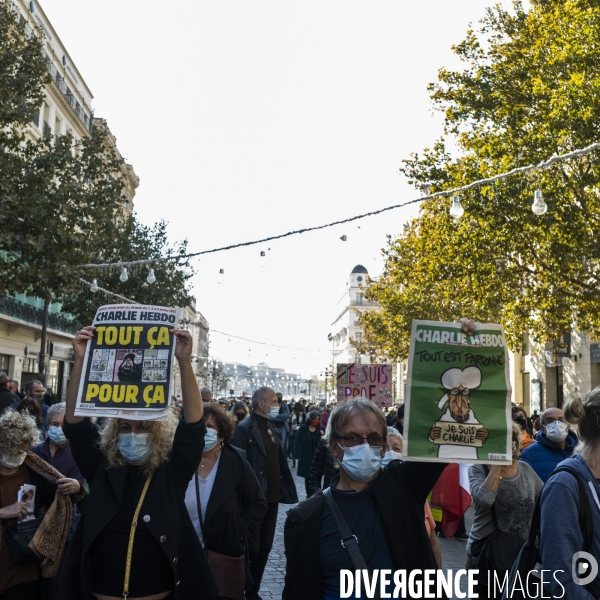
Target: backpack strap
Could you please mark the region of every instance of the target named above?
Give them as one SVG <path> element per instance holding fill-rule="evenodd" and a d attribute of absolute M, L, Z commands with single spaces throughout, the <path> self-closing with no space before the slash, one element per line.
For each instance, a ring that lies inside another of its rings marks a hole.
<path fill-rule="evenodd" d="M 578 484 L 579 492 L 579 524 L 583 537 L 583 550 L 589 553 L 593 542 L 593 517 L 583 478 L 577 471 L 568 466 L 561 466 L 553 471 L 552 475 L 561 472 L 568 472 L 575 478 Z M 597 579 L 583 587 L 596 599 L 600 599 L 600 585 Z M 530 532 L 530 539 L 533 529 L 533 520 Z M 539 499 L 536 504 L 536 508 L 539 503 Z M 539 522 L 537 527 L 539 531 Z"/>
<path fill-rule="evenodd" d="M 583 480 L 579 473 L 570 467 L 566 466 L 562 466 L 554 470 L 551 476 L 561 472 L 566 472 L 571 474 L 577 481 L 579 490 L 579 526 L 584 538 L 584 545 L 583 550 L 587 552 L 591 549 L 593 538 L 593 519 L 590 506 L 589 501 Z"/>

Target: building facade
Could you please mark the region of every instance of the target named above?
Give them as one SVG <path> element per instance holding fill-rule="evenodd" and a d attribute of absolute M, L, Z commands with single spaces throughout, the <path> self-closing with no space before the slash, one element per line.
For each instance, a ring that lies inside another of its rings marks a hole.
<path fill-rule="evenodd" d="M 44 135 L 57 136 L 71 132 L 75 139 L 82 139 L 90 134 L 92 127 L 98 126 L 106 130 L 108 142 L 117 150 L 115 138 L 108 129 L 106 121 L 94 118 L 92 107 L 93 96 L 85 81 L 40 5 L 35 1 L 12 0 L 16 18 L 22 22 L 28 35 L 33 35 L 40 27 L 45 35 L 44 46 L 47 67 L 52 79 L 45 87 L 44 100 L 39 112 L 26 129 L 26 134 L 34 140 Z M 42 325 L 44 313 L 42 300 L 24 295 L 0 299 L 0 370 L 18 381 L 22 387 L 39 376 L 38 366 Z M 71 342 L 77 331 L 77 326 L 69 316 L 62 314 L 60 303 L 50 304 L 46 347 L 43 352 L 47 355 L 46 383 L 61 400 L 65 397 L 73 356 Z M 133 212 L 133 201 L 139 180 L 130 164 L 123 163 L 121 174 L 125 183 L 123 206 L 124 215 Z"/>
<path fill-rule="evenodd" d="M 206 380 L 209 340 L 209 325 L 207 320 L 196 308 L 195 299 L 189 305 L 181 309 L 180 323 L 180 327 L 187 329 L 191 335 L 193 344 L 191 360 L 192 366 L 197 383 L 199 387 L 203 386 Z M 180 373 L 177 363 L 174 366 L 174 387 L 173 392 L 175 396 L 181 396 L 181 380 Z"/>
<path fill-rule="evenodd" d="M 255 365 L 247 365 L 240 363 L 226 362 L 222 364 L 224 374 L 229 379 L 227 394 L 235 396 L 252 395 L 256 389 L 264 386 L 269 387 L 280 393 L 287 398 L 296 398 L 309 395 L 308 381 L 296 373 L 288 373 L 282 368 L 271 367 L 265 363 L 259 363 Z"/>
<path fill-rule="evenodd" d="M 332 324 L 328 339 L 331 344 L 331 363 L 335 372 L 337 364 L 347 364 L 351 363 L 368 364 L 372 362 L 369 356 L 359 354 L 352 342 L 361 342 L 363 334 L 363 328 L 360 322 L 360 315 L 367 311 L 375 310 L 380 306 L 376 303 L 368 301 L 364 296 L 364 291 L 369 271 L 361 264 L 355 266 L 350 274 L 346 290 L 336 305 L 336 318 Z M 407 360 L 394 364 L 394 404 L 400 404 L 405 400 L 406 388 Z"/>
<path fill-rule="evenodd" d="M 575 331 L 552 342 L 537 344 L 529 341 L 528 336 L 524 336 L 521 352 L 511 353 L 511 378 L 514 402 L 523 405 L 529 415 L 535 410 L 539 413 L 547 408 L 554 407 L 561 408 L 568 397 L 585 394 L 600 385 L 600 341 L 591 337 L 585 333 Z"/>

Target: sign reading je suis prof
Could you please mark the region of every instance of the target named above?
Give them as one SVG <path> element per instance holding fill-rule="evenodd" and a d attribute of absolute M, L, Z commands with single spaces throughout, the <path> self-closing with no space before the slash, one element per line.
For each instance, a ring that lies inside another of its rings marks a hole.
<path fill-rule="evenodd" d="M 135 305 L 106 305 L 99 308 L 93 322 L 95 329 L 94 336 L 88 343 L 84 360 L 83 372 L 78 393 L 76 415 L 124 417 L 136 420 L 159 419 L 168 415 L 173 382 L 172 377 L 176 336 L 170 333 L 171 329 L 177 327 L 179 320 L 179 309 L 163 307 Z"/>
<path fill-rule="evenodd" d="M 414 320 L 412 329 L 407 378 L 407 391 L 405 405 L 403 453 L 405 460 L 510 464 L 512 460 L 511 390 L 509 376 L 508 351 L 502 327 L 494 324 L 478 324 L 473 335 L 464 334 L 461 324 Z"/>
<path fill-rule="evenodd" d="M 343 402 L 356 397 L 363 397 L 382 407 L 392 406 L 392 364 L 362 364 L 352 363 L 350 364 L 337 364 L 337 396 L 338 402 Z"/>

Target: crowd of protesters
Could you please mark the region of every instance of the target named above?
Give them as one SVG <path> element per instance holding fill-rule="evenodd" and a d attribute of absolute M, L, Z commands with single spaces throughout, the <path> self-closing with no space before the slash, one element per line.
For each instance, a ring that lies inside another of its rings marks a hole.
<path fill-rule="evenodd" d="M 37 380 L 21 389 L 3 373 L 0 378 L 0 600 L 84 599 L 113 600 L 124 598 L 143 600 L 186 599 L 259 600 L 264 571 L 272 550 L 280 504 L 288 505 L 284 536 L 286 567 L 284 600 L 340 598 L 340 570 L 354 571 L 358 554 L 365 568 L 416 571 L 441 568 L 444 560 L 427 498 L 446 464 L 402 461 L 404 411 L 401 405 L 385 412 L 361 397 L 335 406 L 300 399 L 289 402 L 270 388 L 259 388 L 251 398 L 214 399 L 209 388 L 198 388 L 190 362 L 192 343 L 188 331 L 174 330 L 183 394 L 173 402 L 171 415 L 165 420 L 92 419 L 75 416 L 76 398 L 86 344 L 94 335 L 94 327 L 83 328 L 73 341 L 75 356 L 66 401 L 62 403 Z M 527 539 L 536 501 L 541 505 L 540 553 L 545 569 L 565 571 L 547 591 L 558 593 L 563 586 L 569 599 L 588 599 L 594 596 L 570 577 L 572 556 L 583 548 L 579 503 L 582 488 L 591 506 L 600 510 L 600 387 L 584 397 L 567 400 L 563 410 L 553 407 L 529 417 L 521 406 L 512 407 L 512 462 L 508 465 L 471 465 L 469 475 L 474 514 L 465 550 L 467 568 L 477 568 L 496 528 L 513 538 L 515 553 Z M 600 519 L 595 518 L 590 553 L 600 560 Z M 292 471 L 305 480 L 306 500 L 299 503 Z M 18 491 L 35 485 L 33 506 Z M 573 473 L 553 471 L 568 464 L 586 484 L 581 487 Z"/>

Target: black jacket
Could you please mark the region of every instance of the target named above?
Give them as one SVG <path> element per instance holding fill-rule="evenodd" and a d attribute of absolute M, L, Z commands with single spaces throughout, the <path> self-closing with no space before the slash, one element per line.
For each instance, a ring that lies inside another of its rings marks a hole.
<path fill-rule="evenodd" d="M 392 533 L 387 537 L 395 570 L 434 569 L 438 568 L 424 524 L 423 507 L 427 496 L 445 467 L 444 463 L 401 462 L 397 461 L 384 470 L 372 485 L 372 491 L 386 531 Z M 285 587 L 282 596 L 282 600 L 301 600 L 323 597 L 320 555 L 321 519 L 325 498 L 320 489 L 316 494 L 288 511 L 284 534 L 286 561 Z"/>
<path fill-rule="evenodd" d="M 244 451 L 226 444 L 222 449 L 218 469 L 208 503 L 204 523 L 205 542 L 208 549 L 234 557 L 242 556 L 247 550 L 249 541 L 253 533 L 262 521 L 267 507 L 265 499 L 254 472 L 246 460 Z"/>
<path fill-rule="evenodd" d="M 260 431 L 256 422 L 256 416 L 252 414 L 236 426 L 233 439 L 231 444 L 246 451 L 246 457 L 255 473 L 264 495 L 267 496 L 267 461 L 266 452 Z M 296 504 L 298 500 L 295 484 L 277 433 L 273 427 L 273 434 L 277 442 L 279 453 L 279 460 L 281 476 L 281 503 L 288 504 Z"/>
<path fill-rule="evenodd" d="M 304 478 L 309 478 L 313 459 L 313 443 L 311 433 L 307 422 L 298 428 L 296 435 L 294 447 L 294 458 L 298 460 L 297 475 Z M 320 430 L 318 427 L 315 432 L 317 439 L 317 446 L 321 440 L 321 435 Z"/>
<path fill-rule="evenodd" d="M 321 479 L 323 482 L 322 490 L 328 489 L 331 481 L 339 471 L 339 467 L 336 464 L 336 460 L 329 449 L 329 445 L 327 439 L 321 439 L 314 456 L 312 462 L 308 484 L 310 497 L 321 488 Z"/>
<path fill-rule="evenodd" d="M 203 419 L 196 423 L 180 422 L 176 430 L 171 457 L 155 471 L 140 513 L 145 525 L 163 551 L 172 567 L 174 598 L 181 600 L 192 598 L 200 600 L 212 600 L 218 595 L 206 557 L 191 521 L 184 500 L 188 484 L 197 468 L 204 448 L 205 424 Z M 87 418 L 80 423 L 70 424 L 65 419 L 63 430 L 70 443 L 72 453 L 78 467 L 90 486 L 90 494 L 67 554 L 59 596 L 60 600 L 88 600 L 91 596 L 92 570 L 90 549 L 101 530 L 109 523 L 119 510 L 127 475 L 127 467 L 108 467 L 106 458 L 98 445 L 100 429 Z"/>
<path fill-rule="evenodd" d="M 14 404 L 20 402 L 20 397 L 15 394 L 6 388 L 2 387 L 0 389 L 0 415 L 6 410 Z"/>

